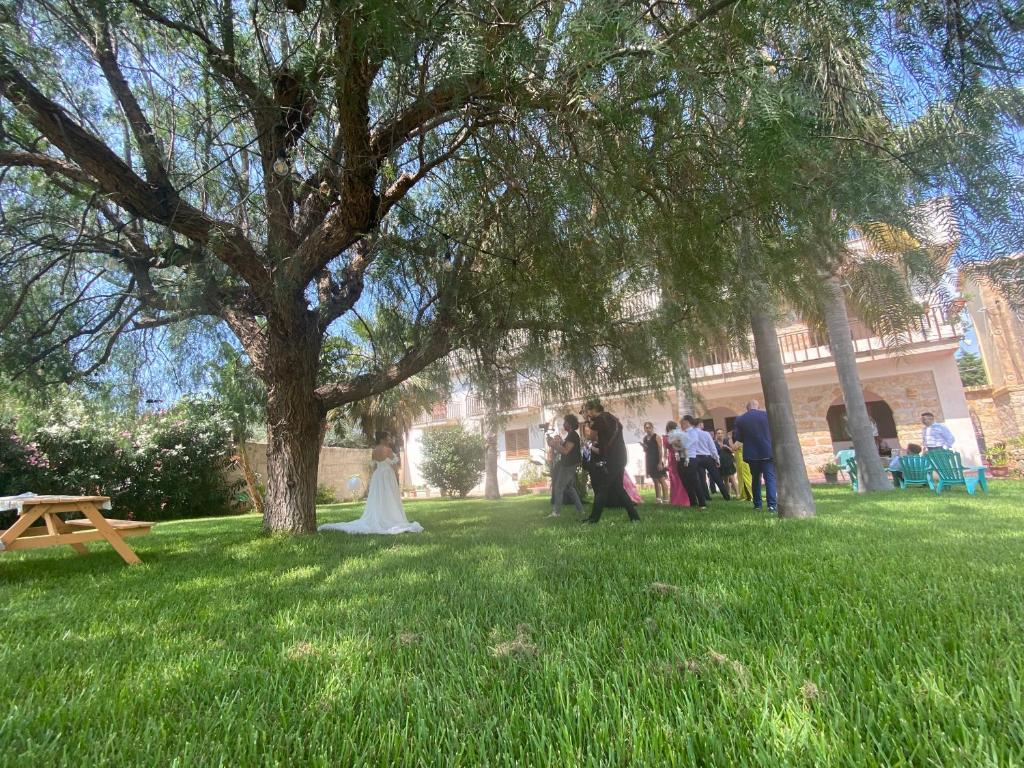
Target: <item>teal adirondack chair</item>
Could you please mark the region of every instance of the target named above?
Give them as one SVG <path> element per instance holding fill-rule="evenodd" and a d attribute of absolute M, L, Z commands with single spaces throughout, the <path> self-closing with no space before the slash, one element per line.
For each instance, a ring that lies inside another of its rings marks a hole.
<path fill-rule="evenodd" d="M 858 492 L 858 486 L 857 465 L 855 457 L 851 457 L 846 460 L 846 469 L 849 476 L 853 492 Z"/>
<path fill-rule="evenodd" d="M 912 485 L 927 486 L 933 490 L 933 465 L 929 458 L 923 455 L 913 455 L 909 454 L 900 457 L 900 465 L 902 476 L 900 486 L 903 490 Z"/>
<path fill-rule="evenodd" d="M 842 471 L 848 471 L 848 461 L 856 456 L 853 448 L 849 449 L 844 449 L 839 451 L 836 455 L 836 463 L 838 464 Z M 856 490 L 856 485 L 854 485 L 854 490 Z M 852 475 L 851 477 L 851 484 L 852 482 Z M 854 470 L 855 475 L 856 470 Z"/>
<path fill-rule="evenodd" d="M 967 468 L 966 471 L 976 474 L 965 474 L 965 469 L 962 464 L 961 455 L 957 452 L 942 450 L 931 450 L 926 455 L 938 477 L 934 487 L 936 494 L 941 494 L 943 487 L 962 484 L 972 496 L 975 492 L 975 488 L 980 486 L 983 491 L 987 492 L 987 484 L 984 467 Z"/>

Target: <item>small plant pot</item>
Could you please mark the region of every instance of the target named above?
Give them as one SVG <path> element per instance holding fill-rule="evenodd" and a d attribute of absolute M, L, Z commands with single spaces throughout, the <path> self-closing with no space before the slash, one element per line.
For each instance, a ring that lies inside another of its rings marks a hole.
<path fill-rule="evenodd" d="M 838 473 L 824 473 L 825 480 L 829 484 L 838 484 Z"/>
<path fill-rule="evenodd" d="M 988 470 L 988 475 L 992 477 L 1001 478 L 1009 477 L 1009 465 L 999 465 L 997 466 L 991 466 Z"/>

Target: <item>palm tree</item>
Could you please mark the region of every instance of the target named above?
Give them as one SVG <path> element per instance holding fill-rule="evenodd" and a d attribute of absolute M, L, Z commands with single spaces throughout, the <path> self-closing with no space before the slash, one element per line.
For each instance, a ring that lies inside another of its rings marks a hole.
<path fill-rule="evenodd" d="M 912 289 L 929 294 L 942 293 L 938 278 L 944 271 L 957 239 L 952 236 L 925 244 L 903 228 L 888 224 L 872 223 L 862 227 L 856 253 L 849 246 L 834 250 L 833 269 L 822 274 L 823 292 L 817 308 L 826 325 L 846 408 L 848 428 L 857 457 L 859 490 L 865 492 L 889 490 L 891 486 L 880 462 L 876 460 L 877 448 L 856 364 L 856 353 L 851 334 L 848 306 L 889 346 L 899 349 L 907 332 L 919 321 L 921 309 Z M 917 211 L 918 220 L 928 220 L 926 226 L 939 231 L 946 214 L 945 205 L 939 201 Z"/>
<path fill-rule="evenodd" d="M 814 516 L 816 510 L 801 448 L 776 330 L 773 319 L 763 300 L 751 304 L 750 316 L 760 379 L 770 426 L 778 492 L 778 515 L 784 518 L 802 518 Z"/>
<path fill-rule="evenodd" d="M 447 390 L 435 372 L 426 371 L 411 377 L 395 388 L 350 404 L 328 414 L 328 419 L 349 418 L 356 422 L 367 439 L 372 441 L 378 432 L 387 431 L 402 438 L 403 445 L 407 445 L 409 433 L 417 417 L 430 410 L 433 405 L 446 399 Z M 407 474 L 404 479 L 408 481 L 408 462 L 403 462 L 403 472 Z"/>
<path fill-rule="evenodd" d="M 824 280 L 825 298 L 821 304 L 821 311 L 827 325 L 831 349 L 846 408 L 848 430 L 853 441 L 858 471 L 858 490 L 866 492 L 885 490 L 891 488 L 881 464 L 877 459 L 878 453 L 856 365 L 856 351 L 853 343 L 845 296 L 840 279 L 836 274 L 831 274 Z"/>

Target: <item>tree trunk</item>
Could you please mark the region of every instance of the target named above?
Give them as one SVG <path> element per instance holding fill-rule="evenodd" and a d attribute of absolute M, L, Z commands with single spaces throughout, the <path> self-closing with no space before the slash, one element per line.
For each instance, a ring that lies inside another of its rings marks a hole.
<path fill-rule="evenodd" d="M 771 432 L 777 484 L 778 513 L 780 517 L 804 518 L 814 516 L 815 506 L 800 445 L 776 330 L 770 314 L 759 306 L 751 306 L 750 314 L 760 378 Z"/>
<path fill-rule="evenodd" d="M 878 458 L 878 452 L 856 365 L 856 352 L 853 342 L 844 294 L 838 277 L 833 275 L 826 279 L 827 296 L 822 309 L 827 324 L 832 352 L 846 407 L 848 429 L 853 440 L 858 466 L 858 489 L 863 492 L 887 490 L 892 487 Z"/>
<path fill-rule="evenodd" d="M 256 475 L 248 458 L 246 441 L 238 441 L 237 448 L 239 456 L 239 460 L 245 481 L 248 493 L 252 501 L 254 510 L 259 514 L 263 516 L 265 509 L 263 495 L 259 489 Z"/>
<path fill-rule="evenodd" d="M 488 397 L 484 404 L 485 469 L 485 498 L 493 500 L 501 498 L 498 475 L 497 424 L 498 415 L 494 400 Z"/>
<path fill-rule="evenodd" d="M 265 374 L 267 387 L 268 469 L 264 529 L 272 532 L 309 533 L 316 531 L 316 513 L 315 504 L 319 456 L 326 410 L 315 392 L 320 350 L 320 338 L 312 322 L 304 327 L 297 323 L 289 333 L 279 333 L 268 327 L 268 350 Z"/>
<path fill-rule="evenodd" d="M 688 393 L 690 385 L 688 367 L 688 362 L 685 358 L 674 366 L 673 371 L 674 385 L 676 397 L 676 406 L 674 419 L 677 423 L 682 421 L 683 417 L 689 413 L 689 398 Z"/>

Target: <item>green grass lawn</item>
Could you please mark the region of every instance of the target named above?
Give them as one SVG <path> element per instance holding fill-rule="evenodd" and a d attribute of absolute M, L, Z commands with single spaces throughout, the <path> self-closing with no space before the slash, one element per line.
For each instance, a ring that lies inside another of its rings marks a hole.
<path fill-rule="evenodd" d="M 406 510 L 427 532 L 393 538 L 329 534 L 291 539 L 264 537 L 254 516 L 159 524 L 151 536 L 130 540 L 145 563 L 129 569 L 103 544 L 86 557 L 56 549 L 0 555 L 0 764 L 149 766 L 634 765 L 1024 765 L 1024 483 L 996 482 L 988 495 L 914 490 L 857 498 L 844 487 L 818 489 L 819 517 L 781 523 L 740 503 L 716 501 L 707 515 L 646 505 L 639 526 L 612 509 L 598 527 L 545 519 L 545 498 L 412 502 Z M 321 509 L 322 522 L 355 518 L 357 505 Z"/>

